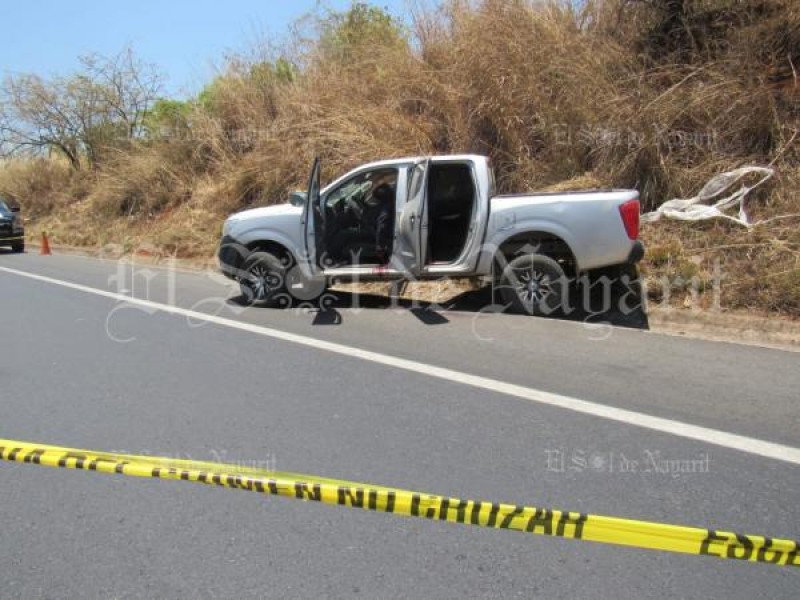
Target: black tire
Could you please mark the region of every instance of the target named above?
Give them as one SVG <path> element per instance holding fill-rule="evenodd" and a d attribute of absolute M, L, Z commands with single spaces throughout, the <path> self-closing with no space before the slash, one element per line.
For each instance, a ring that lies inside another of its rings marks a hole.
<path fill-rule="evenodd" d="M 289 307 L 291 303 L 291 297 L 287 290 L 287 273 L 291 265 L 291 261 L 283 261 L 277 256 L 269 252 L 257 251 L 251 253 L 244 262 L 239 282 L 242 295 L 247 304 L 268 307 Z"/>
<path fill-rule="evenodd" d="M 290 255 L 286 254 L 281 257 L 268 251 L 257 251 L 250 254 L 244 262 L 239 280 L 240 290 L 244 299 L 247 304 L 274 308 L 290 308 L 293 304 L 304 305 L 312 304 L 326 292 L 326 279 L 310 279 L 305 276 L 302 270 Z"/>
<path fill-rule="evenodd" d="M 24 253 L 25 249 L 25 245 L 24 241 L 22 242 L 15 243 L 11 245 L 11 249 L 13 253 Z"/>
<path fill-rule="evenodd" d="M 503 301 L 513 312 L 538 316 L 549 316 L 557 313 L 568 296 L 568 280 L 564 271 L 557 261 L 547 256 L 529 253 L 521 255 L 508 262 L 501 275 L 499 289 Z"/>

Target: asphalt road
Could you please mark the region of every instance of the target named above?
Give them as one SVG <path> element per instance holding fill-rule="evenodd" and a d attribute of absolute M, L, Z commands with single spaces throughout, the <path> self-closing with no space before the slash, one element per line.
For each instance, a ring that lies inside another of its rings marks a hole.
<path fill-rule="evenodd" d="M 358 357 L 358 350 L 432 365 L 608 407 L 779 444 L 796 452 L 800 446 L 798 394 L 800 357 L 796 353 L 657 335 L 644 331 L 461 310 L 415 310 L 381 305 L 378 301 L 339 295 L 331 311 L 242 308 L 230 283 L 216 276 L 69 256 L 0 255 L 0 408 L 0 437 L 75 447 L 236 462 L 456 496 L 549 507 L 800 539 L 800 465 L 755 454 L 748 445 L 713 443 L 529 400 L 510 394 Z M 395 517 L 202 486 L 0 463 L 0 598 L 324 597 L 790 598 L 800 589 L 797 569 L 656 552 Z M 10 269 L 313 338 L 307 344 L 194 319 L 5 270 Z M 653 460 L 706 460 L 707 469 L 681 474 L 656 471 Z M 313 346 L 313 339 L 357 349 L 350 354 Z"/>

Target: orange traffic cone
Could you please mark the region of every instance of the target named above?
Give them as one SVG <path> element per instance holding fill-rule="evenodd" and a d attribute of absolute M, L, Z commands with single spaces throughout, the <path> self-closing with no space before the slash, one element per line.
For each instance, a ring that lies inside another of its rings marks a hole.
<path fill-rule="evenodd" d="M 51 255 L 51 251 L 48 238 L 46 232 L 42 232 L 42 237 L 40 249 L 40 255 Z"/>

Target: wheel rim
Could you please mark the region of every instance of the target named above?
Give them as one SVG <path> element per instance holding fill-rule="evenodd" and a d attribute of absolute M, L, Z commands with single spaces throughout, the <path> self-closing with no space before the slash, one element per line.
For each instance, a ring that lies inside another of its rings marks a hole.
<path fill-rule="evenodd" d="M 532 267 L 519 273 L 514 287 L 520 300 L 529 305 L 539 304 L 553 293 L 552 282 L 549 274 L 539 271 Z"/>
<path fill-rule="evenodd" d="M 260 301 L 268 299 L 272 293 L 280 287 L 281 281 L 281 277 L 268 267 L 262 264 L 256 264 L 248 270 L 247 276 L 243 281 L 252 294 L 254 299 Z"/>

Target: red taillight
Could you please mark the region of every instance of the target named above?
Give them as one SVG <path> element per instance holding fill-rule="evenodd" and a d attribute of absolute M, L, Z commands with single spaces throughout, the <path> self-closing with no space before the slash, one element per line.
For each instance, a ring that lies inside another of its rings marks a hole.
<path fill-rule="evenodd" d="M 638 239 L 639 235 L 639 227 L 640 205 L 639 200 L 635 199 L 626 202 L 619 206 L 619 211 L 628 237 L 632 240 Z"/>

